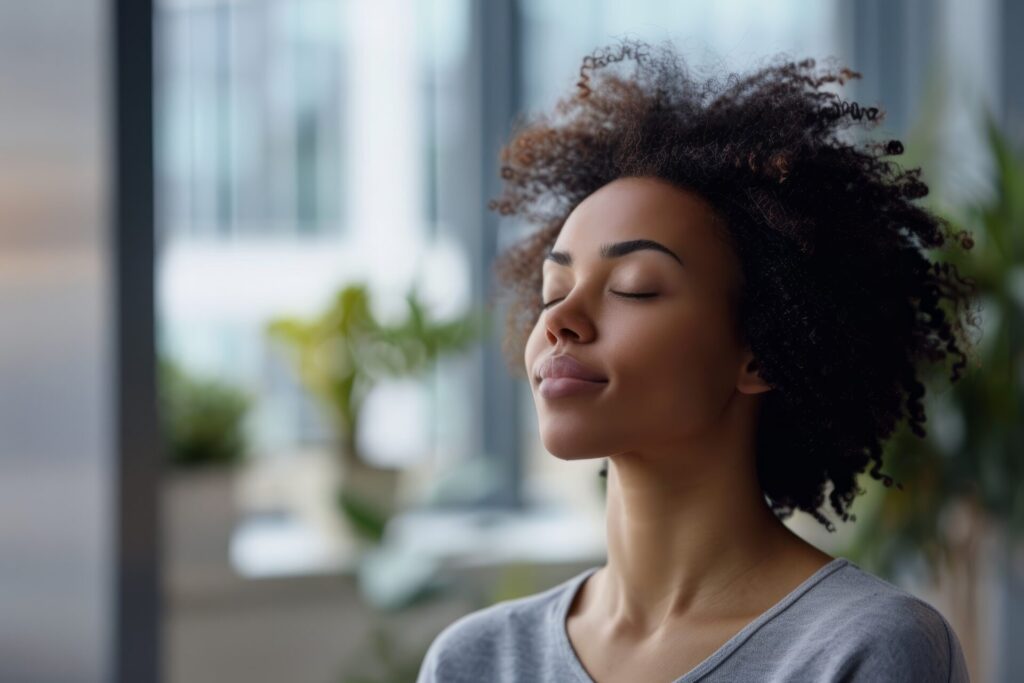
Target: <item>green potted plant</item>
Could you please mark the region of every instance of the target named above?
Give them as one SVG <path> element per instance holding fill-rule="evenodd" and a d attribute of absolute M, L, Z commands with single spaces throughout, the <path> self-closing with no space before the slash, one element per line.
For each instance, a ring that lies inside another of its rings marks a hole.
<path fill-rule="evenodd" d="M 230 539 L 238 517 L 234 497 L 236 481 L 247 454 L 244 422 L 253 397 L 227 383 L 198 375 L 166 357 L 158 360 L 158 392 L 165 461 L 165 544 L 169 551 L 170 582 L 195 584 L 232 576 L 229 560 Z"/>
<path fill-rule="evenodd" d="M 267 330 L 272 338 L 282 341 L 290 351 L 301 381 L 322 402 L 338 436 L 337 452 L 341 467 L 341 481 L 336 502 L 359 542 L 375 545 L 382 539 L 387 522 L 395 512 L 397 487 L 401 469 L 377 466 L 367 461 L 359 451 L 360 415 L 365 399 L 377 383 L 386 378 L 422 377 L 441 355 L 465 349 L 487 329 L 487 312 L 471 312 L 454 320 L 440 322 L 431 320 L 414 288 L 406 293 L 407 315 L 399 324 L 381 324 L 372 313 L 367 285 L 356 283 L 341 288 L 326 309 L 311 319 L 284 317 L 270 321 Z"/>
<path fill-rule="evenodd" d="M 168 358 L 160 358 L 158 365 L 159 391 L 161 402 L 161 419 L 169 464 L 177 470 L 195 470 L 215 468 L 229 468 L 239 464 L 245 459 L 247 444 L 242 422 L 251 406 L 251 397 L 244 392 L 222 381 L 198 376 Z"/>

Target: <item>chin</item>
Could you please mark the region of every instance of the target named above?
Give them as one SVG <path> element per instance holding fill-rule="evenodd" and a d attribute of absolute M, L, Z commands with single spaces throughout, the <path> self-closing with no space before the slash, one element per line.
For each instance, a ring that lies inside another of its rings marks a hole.
<path fill-rule="evenodd" d="M 607 449 L 600 446 L 600 440 L 594 439 L 592 435 L 585 435 L 564 433 L 558 434 L 545 434 L 542 430 L 541 441 L 546 451 L 553 456 L 567 461 L 593 459 L 607 457 Z"/>
<path fill-rule="evenodd" d="M 563 453 L 557 453 L 548 449 L 548 452 L 553 456 L 559 459 L 567 462 L 587 460 L 602 459 L 608 456 L 607 454 L 601 453 L 594 453 L 590 452 L 586 453 L 573 453 L 569 454 Z"/>

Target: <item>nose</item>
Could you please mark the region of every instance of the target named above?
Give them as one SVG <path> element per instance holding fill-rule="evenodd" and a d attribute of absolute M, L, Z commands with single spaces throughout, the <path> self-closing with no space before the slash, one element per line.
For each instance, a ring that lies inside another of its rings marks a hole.
<path fill-rule="evenodd" d="M 591 320 L 581 308 L 579 298 L 571 295 L 542 313 L 547 340 L 552 344 L 556 344 L 560 341 L 572 340 L 578 343 L 585 343 L 590 341 L 596 332 Z"/>

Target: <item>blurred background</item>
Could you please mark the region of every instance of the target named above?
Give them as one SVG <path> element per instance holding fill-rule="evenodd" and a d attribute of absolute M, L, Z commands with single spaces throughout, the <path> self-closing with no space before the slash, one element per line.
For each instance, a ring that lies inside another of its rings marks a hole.
<path fill-rule="evenodd" d="M 528 228 L 485 209 L 499 189 L 498 152 L 516 115 L 548 109 L 574 86 L 582 56 L 621 37 L 673 42 L 694 66 L 744 70 L 777 53 L 841 61 L 864 75 L 843 93 L 887 112 L 877 137 L 898 136 L 933 191 L 923 202 L 974 233 L 977 247 L 957 264 L 978 280 L 985 333 L 967 379 L 951 388 L 939 378 L 930 386 L 928 439 L 897 435 L 889 445 L 890 472 L 914 484 L 902 498 L 864 479 L 855 522 L 830 535 L 804 514 L 788 523 L 831 554 L 843 555 L 932 602 L 954 624 L 976 681 L 1012 681 L 1023 677 L 1024 579 L 1024 444 L 1022 336 L 1024 321 L 1024 43 L 1024 5 L 1009 0 L 708 2 L 487 0 L 40 0 L 0 3 L 0 633 L 0 680 L 353 683 L 412 681 L 432 637 L 457 617 L 495 602 L 538 592 L 605 560 L 602 462 L 566 463 L 543 452 L 528 384 L 508 375 L 499 352 L 502 307 L 489 310 L 491 261 Z"/>

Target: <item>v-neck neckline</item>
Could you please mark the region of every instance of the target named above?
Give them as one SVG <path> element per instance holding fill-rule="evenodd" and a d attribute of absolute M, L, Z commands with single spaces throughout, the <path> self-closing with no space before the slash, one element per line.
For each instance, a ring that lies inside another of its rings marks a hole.
<path fill-rule="evenodd" d="M 775 604 L 741 629 L 704 660 L 671 683 L 690 683 L 697 680 L 718 666 L 742 645 L 750 636 L 797 600 L 814 586 L 833 573 L 843 567 L 851 564 L 847 558 L 837 557 L 821 567 Z M 585 581 L 602 567 L 597 566 L 586 570 L 574 577 L 557 606 L 555 624 L 557 632 L 556 636 L 562 656 L 572 670 L 579 683 L 595 683 L 586 670 L 573 647 L 569 638 L 567 621 L 569 609 Z"/>

